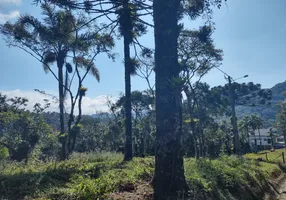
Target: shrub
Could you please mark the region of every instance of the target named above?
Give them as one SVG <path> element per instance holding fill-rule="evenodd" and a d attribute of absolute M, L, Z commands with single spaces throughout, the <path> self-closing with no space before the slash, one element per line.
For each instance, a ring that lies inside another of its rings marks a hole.
<path fill-rule="evenodd" d="M 8 158 L 9 156 L 9 152 L 7 148 L 5 147 L 1 147 L 0 145 L 0 161 Z"/>

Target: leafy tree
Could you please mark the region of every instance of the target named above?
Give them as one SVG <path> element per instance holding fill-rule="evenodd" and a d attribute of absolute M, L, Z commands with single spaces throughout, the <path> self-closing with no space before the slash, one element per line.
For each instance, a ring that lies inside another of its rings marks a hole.
<path fill-rule="evenodd" d="M 136 53 L 137 57 L 136 57 L 139 62 L 139 65 L 136 72 L 137 76 L 145 80 L 146 80 L 148 86 L 148 90 L 151 96 L 154 97 L 155 97 L 155 85 L 151 79 L 152 77 L 153 79 L 155 65 L 154 60 L 154 51 L 149 49 L 146 49 L 146 50 L 142 52 L 140 56 L 137 54 Z"/>
<path fill-rule="evenodd" d="M 249 140 L 250 134 L 252 134 L 254 135 L 255 145 L 257 148 L 257 142 L 255 132 L 257 130 L 259 134 L 260 148 L 262 147 L 262 142 L 260 132 L 260 130 L 263 126 L 263 121 L 259 116 L 255 115 L 248 115 L 250 116 L 245 116 L 240 120 L 238 124 L 241 131 L 243 133 L 246 135 L 247 135 L 247 140 L 245 143 L 247 148 L 246 150 L 245 148 L 246 152 L 250 151 L 250 138 Z"/>
<path fill-rule="evenodd" d="M 246 136 L 247 140 L 240 139 L 241 142 L 244 147 L 243 149 L 245 153 L 246 153 L 250 151 L 250 120 L 249 116 L 244 116 L 238 123 L 238 127 L 239 129 L 242 134 L 239 135 L 245 134 L 244 135 Z M 243 138 L 245 138 L 244 136 Z"/>
<path fill-rule="evenodd" d="M 125 76 L 125 94 L 126 98 L 125 103 L 125 134 L 126 138 L 125 143 L 125 155 L 124 160 L 128 161 L 132 159 L 132 125 L 131 102 L 131 75 L 135 74 L 138 63 L 134 58 L 131 58 L 130 51 L 130 45 L 133 44 L 135 49 L 138 46 L 143 50 L 147 49 L 143 45 L 139 43 L 138 38 L 146 32 L 146 25 L 152 26 L 140 18 L 143 16 L 151 14 L 150 9 L 153 7 L 144 1 L 140 0 L 113 0 L 91 1 L 85 1 L 61 0 L 51 0 L 47 2 L 53 3 L 62 7 L 67 7 L 71 9 L 78 9 L 86 11 L 90 14 L 94 14 L 96 16 L 91 20 L 95 20 L 102 17 L 106 17 L 106 18 L 110 23 L 106 24 L 103 28 L 110 28 L 110 33 L 114 32 L 114 29 L 118 27 L 119 31 L 118 35 L 123 37 L 124 47 L 124 54 Z M 35 2 L 41 2 L 40 0 L 36 0 Z"/>
<path fill-rule="evenodd" d="M 83 16 L 75 17 L 70 10 L 58 10 L 47 3 L 42 3 L 41 7 L 44 17 L 41 21 L 30 15 L 25 15 L 20 17 L 17 22 L 13 24 L 8 22 L 4 25 L 0 27 L 1 32 L 6 37 L 7 45 L 17 47 L 25 51 L 42 63 L 45 71 L 52 73 L 58 83 L 59 98 L 58 99 L 60 111 L 60 138 L 62 145 L 62 158 L 66 158 L 74 149 L 77 132 L 79 131 L 77 126 L 81 118 L 81 107 L 82 99 L 85 95 L 87 89 L 83 87 L 83 82 L 88 73 L 92 75 L 99 81 L 99 73 L 93 61 L 96 55 L 102 52 L 106 52 L 110 57 L 109 50 L 114 45 L 111 37 L 104 34 L 99 34 L 99 28 L 93 24 L 86 25 L 87 19 Z M 67 94 L 69 94 L 71 107 L 68 120 L 65 122 L 65 110 L 64 105 Z M 76 77 L 78 82 L 76 92 L 72 92 L 71 87 Z M 79 112 L 77 119 L 74 118 L 74 110 L 77 103 Z M 72 57 L 73 67 L 67 58 Z M 55 63 L 57 67 L 54 71 L 51 65 Z M 96 53 L 91 56 L 91 51 Z"/>
<path fill-rule="evenodd" d="M 274 131 L 273 128 L 270 128 L 268 133 L 271 139 L 271 144 L 272 148 L 274 148 L 274 144 L 275 142 L 274 143 L 275 139 L 275 135 L 276 137 L 275 133 L 277 133 L 275 129 Z"/>
<path fill-rule="evenodd" d="M 1 144 L 0 147 L 0 161 L 1 161 L 5 159 L 9 158 L 9 151 L 5 146 L 4 148 Z"/>
<path fill-rule="evenodd" d="M 7 44 L 9 45 L 18 47 L 26 51 L 43 63 L 43 67 L 46 72 L 51 71 L 55 78 L 58 80 L 59 94 L 60 119 L 61 123 L 61 134 L 65 134 L 64 121 L 64 76 L 63 71 L 66 57 L 69 50 L 69 46 L 68 42 L 72 36 L 73 22 L 74 20 L 71 13 L 61 11 L 56 13 L 54 11 L 48 4 L 42 4 L 43 13 L 46 17 L 43 24 L 37 19 L 32 16 L 28 15 L 22 16 L 14 25 L 8 22 L 3 26 L 1 26 L 1 31 L 7 39 Z M 49 63 L 52 63 L 57 61 L 58 75 L 56 75 L 50 68 Z M 68 72 L 68 69 L 65 70 Z"/>
<path fill-rule="evenodd" d="M 183 78 L 185 78 L 187 82 L 193 81 L 194 82 L 193 78 L 196 76 L 200 78 L 210 71 L 212 68 L 220 66 L 222 59 L 223 53 L 221 49 L 217 49 L 215 48 L 213 39 L 211 38 L 213 31 L 213 27 L 205 25 L 196 30 L 181 30 L 178 40 L 178 57 L 182 73 Z"/>
<path fill-rule="evenodd" d="M 249 106 L 253 107 L 254 106 L 265 105 L 269 105 L 271 102 L 272 97 L 272 93 L 271 90 L 267 89 L 261 89 L 261 85 L 259 84 L 254 84 L 253 82 L 245 83 L 238 83 L 234 82 L 232 84 L 234 88 L 234 95 L 235 105 L 238 106 Z M 220 91 L 223 96 L 227 97 L 229 96 L 229 92 L 228 91 L 229 85 L 227 84 L 223 86 L 219 86 L 215 87 L 218 91 Z"/>
<path fill-rule="evenodd" d="M 51 128 L 51 132 L 49 132 L 46 134 L 42 134 L 42 135 L 36 148 L 39 150 L 38 155 L 35 155 L 41 160 L 52 160 L 50 159 L 56 160 L 60 158 L 61 143 L 59 142 L 58 138 L 58 134 L 59 134 L 56 130 L 51 127 L 51 125 L 46 122 L 50 127 Z M 41 116 L 42 118 L 42 115 Z"/>
<path fill-rule="evenodd" d="M 125 115 L 125 129 L 126 133 L 125 150 L 125 155 L 124 160 L 127 161 L 132 159 L 132 116 L 131 109 L 132 111 L 131 94 L 131 75 L 136 73 L 136 68 L 137 62 L 133 59 L 131 59 L 130 52 L 130 46 L 138 36 L 142 35 L 146 32 L 146 28 L 144 24 L 140 21 L 135 21 L 139 17 L 136 9 L 138 9 L 138 3 L 132 4 L 130 0 L 125 0 L 120 3 L 122 5 L 116 9 L 118 21 L 119 21 L 119 33 L 123 36 L 124 44 L 124 52 L 125 74 Z M 120 2 L 116 1 L 115 5 L 119 3 Z"/>
<path fill-rule="evenodd" d="M 272 94 L 271 90 L 267 89 L 261 89 L 261 85 L 259 84 L 254 84 L 253 82 L 238 84 L 240 83 L 232 82 L 231 84 L 231 78 L 230 76 L 228 77 L 229 83 L 224 86 L 220 86 L 216 87 L 216 90 L 220 92 L 222 96 L 229 97 L 228 102 L 232 115 L 235 115 L 234 119 L 232 116 L 231 121 L 233 126 L 233 130 L 235 137 L 234 143 L 235 143 L 234 147 L 235 153 L 239 154 L 239 150 L 241 148 L 236 146 L 239 145 L 239 138 L 237 127 L 237 123 L 235 111 L 235 106 L 250 106 L 267 105 L 271 104 Z"/>
<path fill-rule="evenodd" d="M 279 130 L 280 130 L 284 137 L 284 143 L 286 147 L 286 102 L 284 101 L 283 101 L 279 103 L 279 112 L 277 113 L 276 120 L 277 118 L 276 126 L 278 129 Z"/>
<path fill-rule="evenodd" d="M 225 120 L 223 120 L 219 125 L 218 132 L 217 134 L 221 137 L 218 137 L 222 140 L 220 140 L 221 148 L 221 153 L 224 153 L 230 155 L 232 153 L 233 145 L 233 140 L 231 124 Z"/>
<path fill-rule="evenodd" d="M 135 154 L 136 155 L 144 156 L 146 154 L 146 150 L 150 149 L 150 142 L 151 138 L 150 133 L 152 128 L 151 127 L 151 122 L 153 118 L 154 112 L 152 109 L 152 105 L 154 104 L 154 97 L 145 92 L 135 91 L 134 90 L 131 94 L 131 105 L 133 114 L 133 131 L 134 129 L 133 142 L 134 146 Z M 115 105 L 117 108 L 124 109 L 125 96 L 121 96 L 123 97 L 119 98 Z"/>
<path fill-rule="evenodd" d="M 8 99 L 5 95 L 0 95 L 2 99 L 0 107 L 6 106 L 6 110 L 2 110 L 0 113 L 0 144 L 8 149 L 11 160 L 23 161 L 25 158 L 27 162 L 28 156 L 39 142 L 42 137 L 51 133 L 52 131 L 51 127 L 47 124 L 39 114 L 41 112 L 49 106 L 47 105 L 43 109 L 39 103 L 34 106 L 36 113 L 32 113 L 26 110 L 25 107 L 28 100 L 24 98 L 18 97 Z"/>
<path fill-rule="evenodd" d="M 259 134 L 260 148 L 262 144 L 261 138 L 260 131 L 260 130 L 263 126 L 263 121 L 259 116 L 255 115 L 250 115 L 250 125 L 254 133 L 255 136 L 255 130 L 257 130 Z"/>
<path fill-rule="evenodd" d="M 78 140 L 75 149 L 77 152 L 81 152 L 102 151 L 114 151 L 113 147 L 111 143 L 116 142 L 116 139 L 113 140 L 107 136 L 108 134 L 108 124 L 104 123 L 101 122 L 99 118 L 95 118 L 91 116 L 84 115 L 82 118 L 81 125 L 80 123 L 81 129 L 81 133 L 78 137 Z"/>
<path fill-rule="evenodd" d="M 207 96 L 211 94 L 207 91 L 209 87 L 200 83 L 201 78 L 210 71 L 213 67 L 219 67 L 220 63 L 222 60 L 222 50 L 215 48 L 213 42 L 211 38 L 212 32 L 212 28 L 209 26 L 204 26 L 197 30 L 185 30 L 181 31 L 178 42 L 178 56 L 181 69 L 181 78 L 185 81 L 184 85 L 183 90 L 186 95 L 187 99 L 187 108 L 189 116 L 190 122 L 189 124 L 193 140 L 194 149 L 196 157 L 198 157 L 203 154 L 202 147 L 203 140 L 200 136 L 196 134 L 196 124 L 202 124 L 202 116 L 206 116 L 206 113 L 203 114 L 201 110 L 201 115 L 196 114 L 196 119 L 198 119 L 198 123 L 194 122 L 195 109 L 197 110 L 204 108 L 197 105 L 202 103 L 202 101 L 208 101 L 207 105 L 214 105 L 216 101 L 218 106 L 222 101 L 218 95 L 215 100 L 210 102 L 207 98 L 215 98 L 215 96 Z M 198 142 L 200 145 L 198 150 L 197 145 Z M 197 153 L 199 149 L 201 153 Z M 202 134 L 204 133 L 200 131 Z"/>
<path fill-rule="evenodd" d="M 186 99 L 185 106 L 187 114 L 187 118 L 189 129 L 190 134 L 194 141 L 192 142 L 195 146 L 194 149 L 196 157 L 205 156 L 207 152 L 204 150 L 205 146 L 205 140 L 204 129 L 212 129 L 217 126 L 214 120 L 217 117 L 222 116 L 225 112 L 227 107 L 226 99 L 222 98 L 220 94 L 216 90 L 210 89 L 210 86 L 205 83 L 200 83 L 198 82 L 192 86 L 191 94 L 188 92 L 189 98 Z M 214 128 L 215 130 L 218 128 Z"/>

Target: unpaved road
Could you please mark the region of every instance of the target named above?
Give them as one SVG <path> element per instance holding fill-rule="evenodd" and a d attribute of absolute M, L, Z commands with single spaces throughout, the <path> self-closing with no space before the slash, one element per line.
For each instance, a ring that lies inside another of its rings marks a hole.
<path fill-rule="evenodd" d="M 279 198 L 278 196 L 277 200 L 286 200 L 286 194 L 282 193 L 284 194 L 279 195 Z"/>
<path fill-rule="evenodd" d="M 279 193 L 279 194 L 276 198 L 276 200 L 286 200 L 286 180 L 284 175 L 284 181 L 279 184 L 279 191 L 278 189 Z"/>
<path fill-rule="evenodd" d="M 277 200 L 286 200 L 286 179 L 280 186 L 279 193 L 280 193 L 277 198 Z"/>
<path fill-rule="evenodd" d="M 264 200 L 286 200 L 286 174 L 282 174 L 281 176 L 276 178 L 276 179 L 269 181 L 268 183 L 271 189 L 266 195 L 265 194 Z"/>

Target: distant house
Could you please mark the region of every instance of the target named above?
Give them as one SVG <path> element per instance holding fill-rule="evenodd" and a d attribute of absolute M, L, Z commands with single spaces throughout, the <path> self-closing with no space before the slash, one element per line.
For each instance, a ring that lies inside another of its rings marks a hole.
<path fill-rule="evenodd" d="M 272 142 L 274 147 L 284 147 L 284 140 L 283 136 L 280 136 L 277 130 L 273 128 L 269 128 L 265 129 L 260 129 L 260 138 L 259 136 L 259 132 L 258 130 L 254 130 L 256 131 L 250 133 L 250 142 L 249 140 L 250 146 L 254 147 L 255 146 L 269 148 L 272 146 Z M 272 132 L 272 138 L 270 133 L 270 132 Z M 272 141 L 273 138 L 273 143 Z M 261 144 L 260 142 L 261 140 Z"/>

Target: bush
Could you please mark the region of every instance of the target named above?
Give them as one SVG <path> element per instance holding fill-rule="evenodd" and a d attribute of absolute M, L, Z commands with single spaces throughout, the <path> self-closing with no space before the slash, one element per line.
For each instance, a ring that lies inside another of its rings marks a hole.
<path fill-rule="evenodd" d="M 0 161 L 8 158 L 9 156 L 9 150 L 5 147 L 1 147 L 0 145 Z"/>

